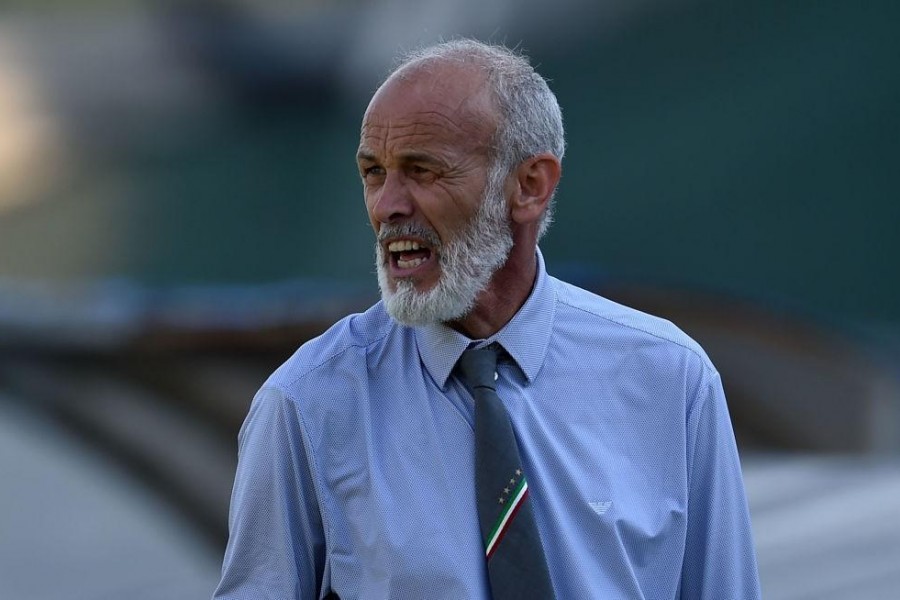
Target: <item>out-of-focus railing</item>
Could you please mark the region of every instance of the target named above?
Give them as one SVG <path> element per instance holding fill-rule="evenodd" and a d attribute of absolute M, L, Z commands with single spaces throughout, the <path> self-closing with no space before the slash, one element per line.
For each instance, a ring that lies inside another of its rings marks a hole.
<path fill-rule="evenodd" d="M 59 421 L 129 469 L 188 516 L 202 534 L 218 548 L 225 542 L 228 502 L 236 458 L 236 434 L 254 394 L 269 373 L 304 341 L 319 333 L 339 317 L 368 303 L 362 292 L 296 284 L 250 288 L 183 288 L 162 292 L 119 283 L 72 287 L 0 284 L 0 391 L 24 400 L 28 408 Z"/>

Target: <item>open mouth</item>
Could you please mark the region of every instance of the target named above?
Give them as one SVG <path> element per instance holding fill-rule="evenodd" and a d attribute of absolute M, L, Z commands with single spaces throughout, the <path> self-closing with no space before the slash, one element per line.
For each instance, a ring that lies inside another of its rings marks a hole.
<path fill-rule="evenodd" d="M 407 271 L 415 269 L 419 267 L 430 260 L 433 254 L 430 248 L 424 243 L 420 241 L 408 239 L 390 241 L 387 245 L 387 249 L 389 253 L 391 265 L 401 271 Z"/>

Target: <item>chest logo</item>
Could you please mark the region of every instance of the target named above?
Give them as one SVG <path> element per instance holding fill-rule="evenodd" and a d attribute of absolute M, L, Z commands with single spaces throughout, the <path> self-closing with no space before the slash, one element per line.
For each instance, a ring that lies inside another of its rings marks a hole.
<path fill-rule="evenodd" d="M 588 503 L 592 510 L 597 514 L 602 516 L 608 511 L 612 504 L 612 501 L 592 501 Z"/>

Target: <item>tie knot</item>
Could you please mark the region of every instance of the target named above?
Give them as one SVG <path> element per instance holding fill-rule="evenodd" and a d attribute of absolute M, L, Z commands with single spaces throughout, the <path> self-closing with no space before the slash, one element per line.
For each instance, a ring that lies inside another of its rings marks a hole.
<path fill-rule="evenodd" d="M 498 348 L 495 343 L 482 348 L 465 350 L 457 363 L 464 382 L 471 388 L 485 387 L 496 390 L 495 375 L 496 369 Z"/>

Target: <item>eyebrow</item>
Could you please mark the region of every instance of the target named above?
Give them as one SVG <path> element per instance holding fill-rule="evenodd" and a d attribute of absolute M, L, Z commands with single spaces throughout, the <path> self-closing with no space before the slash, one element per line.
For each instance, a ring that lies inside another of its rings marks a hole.
<path fill-rule="evenodd" d="M 357 160 L 365 160 L 371 162 L 376 162 L 375 158 L 374 153 L 364 148 L 360 148 L 356 155 Z"/>
<path fill-rule="evenodd" d="M 445 162 L 432 154 L 412 151 L 410 152 L 406 152 L 400 153 L 400 157 L 403 162 L 410 163 L 423 163 L 439 165 L 444 165 Z"/>
<path fill-rule="evenodd" d="M 399 157 L 400 161 L 404 163 L 422 163 L 446 166 L 445 162 L 432 154 L 414 151 L 400 152 Z M 374 153 L 364 148 L 360 148 L 357 154 L 357 161 L 367 161 L 375 163 L 379 162 Z"/>

